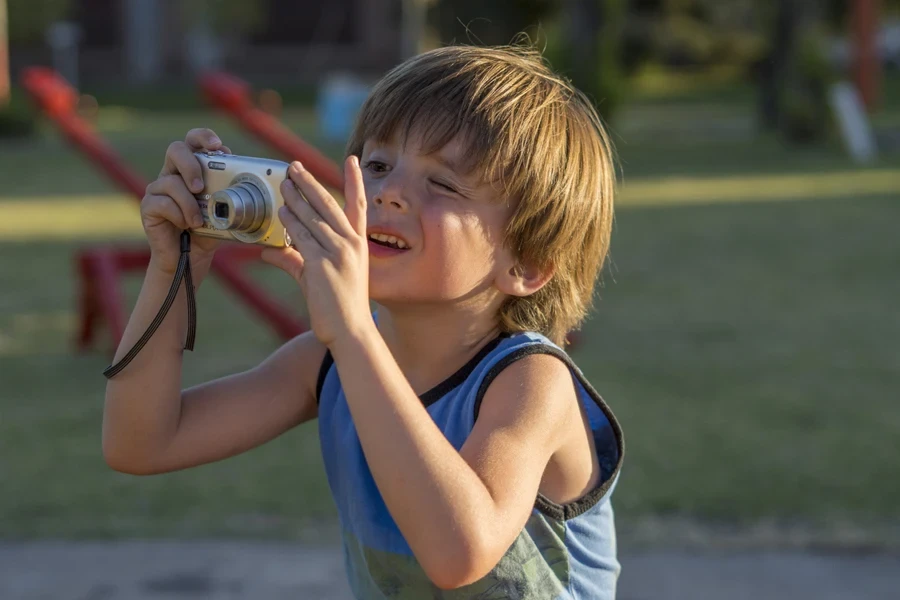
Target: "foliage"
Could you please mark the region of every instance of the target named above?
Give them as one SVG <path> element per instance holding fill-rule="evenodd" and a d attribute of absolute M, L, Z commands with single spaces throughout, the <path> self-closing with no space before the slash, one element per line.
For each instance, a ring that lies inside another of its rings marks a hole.
<path fill-rule="evenodd" d="M 206 22 L 214 31 L 225 34 L 229 32 L 241 34 L 252 33 L 262 27 L 265 21 L 265 12 L 264 3 L 260 0 L 193 0 L 181 3 L 181 9 L 188 22 Z"/>
<path fill-rule="evenodd" d="M 782 95 L 782 132 L 792 141 L 806 142 L 820 139 L 826 132 L 830 123 L 830 114 L 825 97 L 829 86 L 837 78 L 823 51 L 824 36 L 818 28 L 813 28 L 799 38 L 793 68 L 795 76 L 784 88 Z"/>
<path fill-rule="evenodd" d="M 33 42 L 42 39 L 47 26 L 55 21 L 62 20 L 69 16 L 72 2 L 68 0 L 8 0 L 7 8 L 8 14 L 9 41 L 13 43 L 18 42 Z"/>
<path fill-rule="evenodd" d="M 746 70 L 759 58 L 765 49 L 766 39 L 759 29 L 761 7 L 766 4 L 749 0 L 732 0 L 725 2 L 710 0 L 632 0 L 628 5 L 627 21 L 624 32 L 626 53 L 625 64 L 630 74 L 650 61 L 680 67 L 703 67 L 727 65 L 736 66 Z"/>
<path fill-rule="evenodd" d="M 36 120 L 32 110 L 24 102 L 20 100 L 20 95 L 14 94 L 6 106 L 0 106 L 0 139 L 5 138 L 25 137 L 33 134 L 36 129 Z"/>
<path fill-rule="evenodd" d="M 579 42 L 571 30 L 571 15 L 559 14 L 540 32 L 543 38 L 538 41 L 545 47 L 544 54 L 556 70 L 572 80 L 573 84 L 593 101 L 598 111 L 605 120 L 609 121 L 624 99 L 626 87 L 626 79 L 622 67 L 622 32 L 625 15 L 626 0 L 595 0 L 601 3 L 599 28 L 594 43 L 586 47 L 578 47 Z"/>
<path fill-rule="evenodd" d="M 489 45 L 511 44 L 522 31 L 532 33 L 558 12 L 559 0 L 495 0 L 488 2 L 481 0 L 444 0 L 432 4 L 428 13 L 428 23 L 441 43 L 469 43 Z"/>

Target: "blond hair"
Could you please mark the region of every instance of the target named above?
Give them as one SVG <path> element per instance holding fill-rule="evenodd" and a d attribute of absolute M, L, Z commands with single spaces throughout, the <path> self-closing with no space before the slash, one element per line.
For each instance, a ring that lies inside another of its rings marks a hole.
<path fill-rule="evenodd" d="M 394 68 L 378 82 L 362 108 L 347 147 L 347 154 L 360 156 L 366 139 L 384 142 L 399 134 L 404 144 L 411 134 L 422 136 L 424 152 L 436 152 L 458 135 L 464 144 L 469 172 L 478 171 L 484 181 L 499 184 L 506 197 L 516 202 L 503 240 L 523 264 L 553 269 L 553 276 L 543 288 L 528 297 L 508 297 L 500 309 L 499 327 L 507 332 L 537 331 L 562 346 L 569 331 L 579 326 L 591 308 L 595 283 L 608 252 L 612 226 L 615 173 L 612 147 L 593 104 L 567 81 L 554 74 L 536 50 L 526 47 L 449 46 L 420 54 Z"/>

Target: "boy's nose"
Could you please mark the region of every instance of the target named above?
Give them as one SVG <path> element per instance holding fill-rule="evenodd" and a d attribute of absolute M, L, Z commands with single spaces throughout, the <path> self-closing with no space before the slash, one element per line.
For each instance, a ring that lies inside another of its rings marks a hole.
<path fill-rule="evenodd" d="M 373 203 L 378 206 L 399 210 L 405 213 L 409 208 L 409 203 L 404 196 L 404 187 L 396 182 L 385 181 L 373 199 Z"/>

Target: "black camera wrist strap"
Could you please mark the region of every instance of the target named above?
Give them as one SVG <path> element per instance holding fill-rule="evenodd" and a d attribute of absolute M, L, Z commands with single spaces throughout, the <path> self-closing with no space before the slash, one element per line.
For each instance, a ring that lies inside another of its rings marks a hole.
<path fill-rule="evenodd" d="M 181 252 L 173 282 L 167 295 L 158 313 L 145 332 L 126 355 L 117 363 L 108 367 L 104 370 L 103 375 L 109 380 L 123 370 L 135 357 L 146 344 L 161 324 L 177 296 L 183 278 L 185 282 L 188 313 L 188 329 L 184 349 L 193 351 L 196 332 L 196 308 L 195 293 L 192 276 L 190 256 L 190 232 L 186 230 L 181 233 L 180 242 Z"/>

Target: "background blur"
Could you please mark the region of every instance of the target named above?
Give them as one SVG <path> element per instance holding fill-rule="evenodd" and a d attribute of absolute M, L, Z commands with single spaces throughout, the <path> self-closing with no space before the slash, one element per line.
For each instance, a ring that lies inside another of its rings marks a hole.
<path fill-rule="evenodd" d="M 196 77 L 210 68 L 227 71 L 249 83 L 258 106 L 338 162 L 360 92 L 406 56 L 448 42 L 504 44 L 526 31 L 554 66 L 597 100 L 620 154 L 621 182 L 611 257 L 593 314 L 571 354 L 622 421 L 628 456 L 615 499 L 622 548 L 788 548 L 896 552 L 900 547 L 900 102 L 900 2 L 893 0 L 327 0 L 0 0 L 0 14 L 7 13 L 9 89 L 0 33 L 0 539 L 269 538 L 318 542 L 334 517 L 312 423 L 241 457 L 181 473 L 142 478 L 113 473 L 101 460 L 100 427 L 110 340 L 102 330 L 92 351 L 76 352 L 78 285 L 74 256 L 84 247 L 108 244 L 142 247 L 137 203 L 64 141 L 17 83 L 26 66 L 55 67 L 79 91 L 78 114 L 148 181 L 158 173 L 167 145 L 194 127 L 212 127 L 236 153 L 284 158 L 243 131 L 231 117 L 205 104 Z M 197 347 L 186 359 L 185 385 L 252 367 L 282 341 L 212 278 L 200 289 Z M 302 296 L 291 280 L 263 264 L 249 266 L 253 280 L 302 314 Z M 122 302 L 129 312 L 142 278 L 127 276 Z"/>

